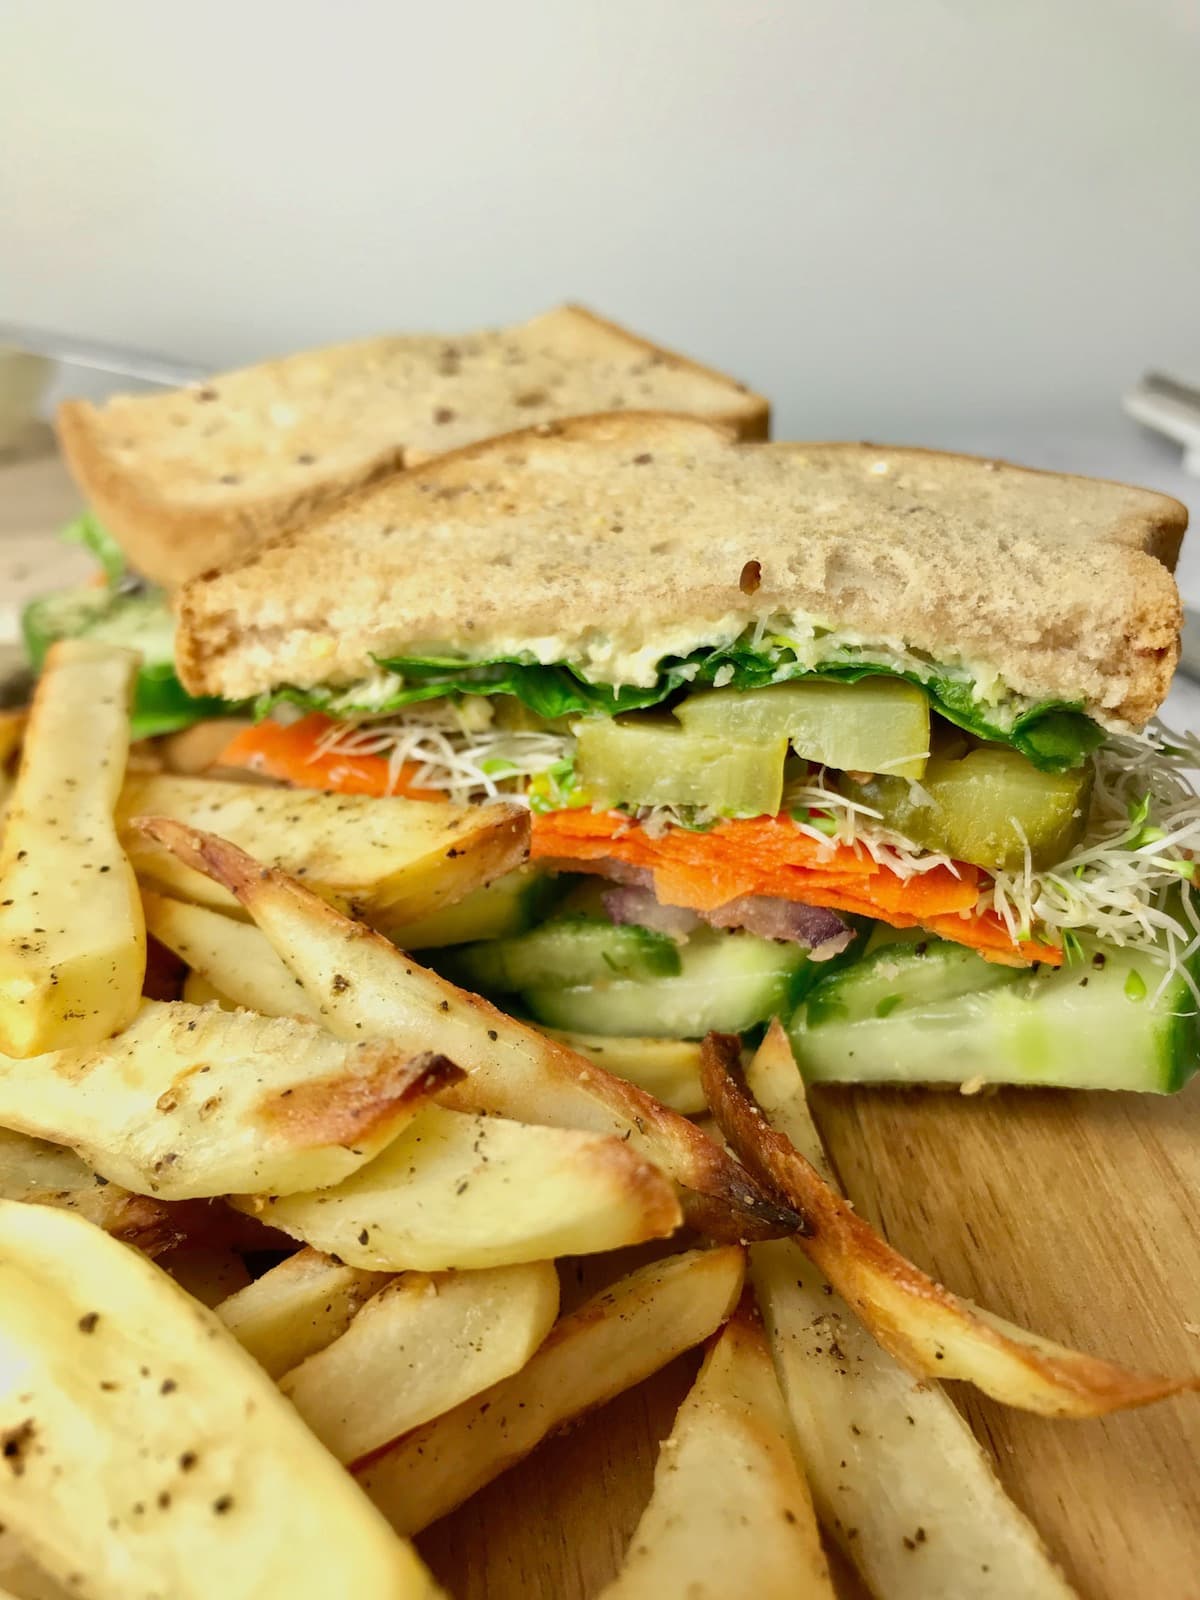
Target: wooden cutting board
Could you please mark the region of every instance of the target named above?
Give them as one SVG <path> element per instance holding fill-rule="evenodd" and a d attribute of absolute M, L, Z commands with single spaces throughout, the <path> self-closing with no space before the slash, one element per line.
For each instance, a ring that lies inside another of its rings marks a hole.
<path fill-rule="evenodd" d="M 1200 1371 L 1200 1080 L 1175 1098 L 1017 1091 L 970 1099 L 948 1092 L 827 1090 L 813 1095 L 815 1109 L 847 1191 L 896 1246 L 959 1292 L 1050 1337 L 1152 1372 Z M 1036 1521 L 1052 1551 L 1086 1600 L 1200 1600 L 1200 1396 L 1188 1396 L 1138 1412 L 1087 1423 L 1053 1422 L 1004 1409 L 958 1386 L 955 1394 L 1017 1503 Z M 418 1540 L 424 1554 L 455 1600 L 586 1600 L 612 1575 L 648 1493 L 658 1441 L 665 1436 L 698 1362 L 693 1354 L 542 1448 Z M 57 462 L 49 459 L 0 471 L 0 605 L 66 578 L 66 561 L 47 536 L 78 504 Z M 861 1592 L 848 1576 L 842 1590 L 848 1598 Z"/>

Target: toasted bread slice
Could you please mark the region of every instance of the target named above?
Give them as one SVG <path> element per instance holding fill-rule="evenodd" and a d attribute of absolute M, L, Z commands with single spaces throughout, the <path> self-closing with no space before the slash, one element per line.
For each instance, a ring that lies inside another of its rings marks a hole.
<path fill-rule="evenodd" d="M 769 404 L 737 381 L 658 347 L 582 308 L 568 304 L 511 329 L 451 337 L 401 336 L 371 339 L 298 354 L 214 378 L 206 384 L 161 394 L 115 397 L 99 407 L 78 399 L 62 404 L 57 419 L 60 442 L 72 471 L 96 513 L 143 575 L 170 588 L 199 572 L 232 564 L 292 524 L 379 476 L 496 434 L 546 420 L 599 411 L 664 408 L 730 424 L 745 438 L 768 436 Z"/>
<path fill-rule="evenodd" d="M 731 640 L 758 620 L 807 619 L 873 648 L 905 651 L 1033 698 L 1077 702 L 1108 727 L 1141 725 L 1164 697 L 1175 661 L 1182 610 L 1172 572 L 1187 514 L 1179 502 L 1148 491 L 955 455 L 864 444 L 740 443 L 730 431 L 691 418 L 628 413 L 569 420 L 486 441 L 379 483 L 290 533 L 237 569 L 193 581 L 181 594 L 177 659 L 188 689 L 239 698 L 283 684 L 349 683 L 375 672 L 378 660 L 426 655 L 507 656 L 527 651 L 540 661 L 569 661 L 598 681 L 653 682 L 658 659 Z"/>

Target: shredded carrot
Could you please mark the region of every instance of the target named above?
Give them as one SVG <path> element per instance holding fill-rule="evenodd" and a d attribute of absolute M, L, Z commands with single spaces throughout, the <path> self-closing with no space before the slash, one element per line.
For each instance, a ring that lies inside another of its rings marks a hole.
<path fill-rule="evenodd" d="M 703 833 L 671 828 L 656 837 L 621 813 L 572 810 L 534 816 L 532 857 L 565 861 L 585 869 L 610 859 L 652 871 L 656 895 L 662 903 L 706 912 L 746 894 L 779 897 L 864 915 L 898 927 L 922 927 L 943 938 L 972 947 L 988 959 L 1006 964 L 1062 963 L 1061 949 L 1028 941 L 1015 943 L 997 914 L 977 911 L 981 871 L 963 862 L 904 878 L 850 846 L 821 844 L 776 817 L 723 822 Z"/>
<path fill-rule="evenodd" d="M 414 779 L 418 768 L 409 762 L 394 774 L 388 759 L 378 755 L 354 755 L 321 752 L 318 742 L 334 722 L 320 713 L 311 713 L 288 726 L 267 719 L 241 731 L 222 752 L 217 764 L 248 770 L 304 788 L 325 790 L 339 793 L 380 796 L 395 795 L 431 801 L 446 799 L 443 791 L 416 786 Z"/>

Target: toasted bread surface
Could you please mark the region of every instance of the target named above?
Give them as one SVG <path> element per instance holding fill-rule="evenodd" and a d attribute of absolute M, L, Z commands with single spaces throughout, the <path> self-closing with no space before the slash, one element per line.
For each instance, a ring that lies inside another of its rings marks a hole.
<path fill-rule="evenodd" d="M 573 661 L 596 679 L 633 681 L 629 658 L 651 679 L 657 657 L 729 638 L 760 619 L 805 616 L 874 647 L 905 650 L 937 663 L 979 665 L 1020 695 L 1078 703 L 1109 728 L 1143 725 L 1164 697 L 1177 656 L 1181 609 L 1171 570 L 1187 518 L 1184 506 L 1162 495 L 1109 482 L 1039 472 L 979 458 L 861 444 L 746 443 L 727 430 L 689 418 L 626 413 L 557 422 L 479 444 L 394 476 L 304 524 L 235 569 L 194 580 L 179 596 L 178 662 L 188 689 L 239 698 L 276 687 L 350 683 L 375 671 L 378 660 L 451 652 L 479 658 L 528 650 L 538 659 Z"/>
<path fill-rule="evenodd" d="M 734 380 L 658 347 L 578 306 L 563 306 L 514 328 L 460 336 L 398 336 L 360 341 L 290 356 L 216 377 L 207 383 L 161 394 L 114 397 L 101 406 L 78 400 L 65 402 L 58 415 L 59 438 L 72 470 L 94 510 L 141 574 L 170 588 L 203 570 L 232 564 L 274 535 L 381 475 L 523 425 L 589 412 L 662 407 L 727 423 L 745 437 L 767 437 L 768 403 Z"/>

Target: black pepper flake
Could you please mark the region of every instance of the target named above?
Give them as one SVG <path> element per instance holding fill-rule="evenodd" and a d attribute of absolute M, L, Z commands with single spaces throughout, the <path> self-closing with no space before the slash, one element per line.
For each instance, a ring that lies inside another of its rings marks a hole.
<path fill-rule="evenodd" d="M 331 992 L 335 994 L 341 994 L 350 988 L 350 981 L 344 974 L 336 973 L 331 980 Z"/>
<path fill-rule="evenodd" d="M 165 1395 L 175 1392 L 178 1387 L 177 1381 L 171 1378 L 165 1378 L 160 1385 L 160 1394 Z"/>
<path fill-rule="evenodd" d="M 445 406 L 438 406 L 433 413 L 433 420 L 436 425 L 444 425 L 454 420 L 456 413 L 452 408 Z"/>
<path fill-rule="evenodd" d="M 196 1452 L 190 1450 L 184 1452 L 180 1455 L 178 1464 L 181 1471 L 186 1472 L 193 1470 L 197 1463 L 198 1459 Z"/>
<path fill-rule="evenodd" d="M 443 999 L 439 1003 L 439 1010 L 444 1013 L 448 1012 L 450 1008 L 448 1000 Z"/>
<path fill-rule="evenodd" d="M 227 1513 L 232 1509 L 234 1502 L 232 1495 L 226 1494 L 219 1497 L 213 1504 L 212 1508 L 214 1513 L 218 1515 L 222 1515 Z"/>
<path fill-rule="evenodd" d="M 633 464 L 638 465 L 650 464 L 654 458 L 651 453 L 641 453 L 633 458 Z"/>
<path fill-rule="evenodd" d="M 498 1038 L 498 1032 L 494 1029 L 487 1029 L 487 1036 L 489 1040 L 495 1042 Z"/>
<path fill-rule="evenodd" d="M 99 1313 L 93 1311 L 86 1314 L 79 1318 L 77 1326 L 82 1333 L 89 1334 L 94 1332 L 99 1320 Z"/>
<path fill-rule="evenodd" d="M 365 1227 L 359 1232 L 358 1241 L 362 1246 L 366 1246 L 369 1241 L 369 1229 Z"/>

